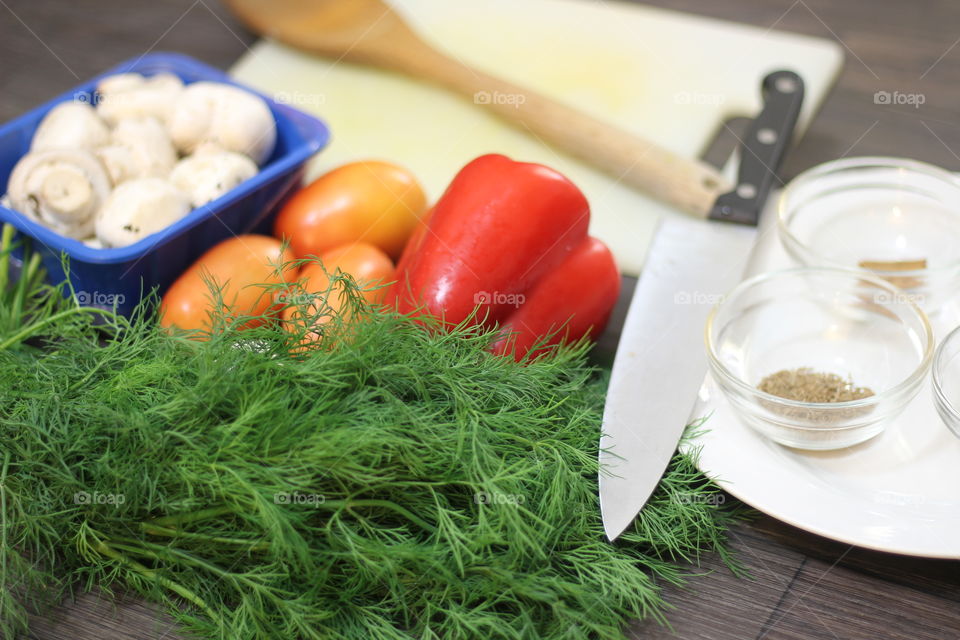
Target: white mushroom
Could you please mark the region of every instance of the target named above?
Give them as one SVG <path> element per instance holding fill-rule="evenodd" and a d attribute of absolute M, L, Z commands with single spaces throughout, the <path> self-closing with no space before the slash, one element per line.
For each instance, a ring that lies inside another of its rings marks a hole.
<path fill-rule="evenodd" d="M 205 143 L 212 143 L 226 150 L 245 154 L 259 165 L 263 164 L 272 153 L 276 139 L 276 128 L 273 116 L 265 101 L 254 94 L 233 86 L 214 82 L 197 82 L 187 86 L 176 102 L 169 124 L 171 136 L 177 148 L 185 154 L 192 154 L 197 147 Z"/>
<path fill-rule="evenodd" d="M 193 152 L 189 155 L 196 156 L 214 154 L 218 154 L 224 152 L 223 148 L 216 144 L 211 142 L 202 142 L 194 148 Z"/>
<path fill-rule="evenodd" d="M 162 72 L 148 78 L 136 73 L 124 73 L 105 78 L 98 83 L 97 88 L 98 99 L 97 110 L 101 117 L 109 124 L 116 125 L 119 121 L 130 118 L 154 117 L 164 123 L 168 121 L 174 104 L 183 90 L 183 82 L 176 75 Z"/>
<path fill-rule="evenodd" d="M 105 247 L 123 247 L 134 243 L 172 224 L 186 215 L 191 209 L 187 195 L 165 180 L 153 177 L 129 180 L 119 185 L 110 195 L 98 213 L 95 224 L 96 236 Z"/>
<path fill-rule="evenodd" d="M 188 194 L 194 207 L 198 207 L 218 198 L 257 173 L 257 165 L 245 155 L 233 152 L 204 150 L 203 152 L 183 159 L 175 166 L 169 177 L 170 181 L 181 190 Z"/>
<path fill-rule="evenodd" d="M 142 87 L 146 81 L 146 77 L 136 72 L 128 72 L 111 75 L 104 78 L 99 81 L 96 86 L 96 91 L 102 96 L 118 92 L 123 92 Z"/>
<path fill-rule="evenodd" d="M 149 116 L 148 118 L 130 119 L 120 121 L 112 132 L 110 144 L 100 148 L 96 153 L 107 169 L 115 186 L 127 180 L 144 177 L 166 177 L 177 161 L 177 154 L 166 130 L 158 120 Z"/>
<path fill-rule="evenodd" d="M 109 177 L 104 167 L 91 152 L 77 149 L 55 149 L 46 151 L 32 152 L 22 157 L 13 170 L 8 181 L 8 195 L 13 208 L 63 235 L 79 239 L 89 236 L 93 232 L 95 215 L 109 195 L 111 186 Z"/>
<path fill-rule="evenodd" d="M 109 129 L 90 105 L 80 102 L 65 102 L 57 105 L 50 110 L 40 123 L 34 135 L 31 145 L 31 151 L 39 151 L 68 148 L 73 149 L 93 149 L 107 143 L 110 136 Z"/>

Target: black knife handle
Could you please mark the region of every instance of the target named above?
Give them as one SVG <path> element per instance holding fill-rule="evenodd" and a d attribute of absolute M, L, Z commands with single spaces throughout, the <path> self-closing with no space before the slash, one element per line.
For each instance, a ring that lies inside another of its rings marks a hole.
<path fill-rule="evenodd" d="M 740 147 L 740 162 L 737 184 L 733 190 L 718 197 L 709 215 L 709 219 L 756 226 L 759 222 L 760 213 L 777 178 L 777 172 L 789 146 L 802 105 L 804 94 L 804 83 L 799 75 L 791 71 L 783 70 L 767 74 L 762 83 L 763 108 L 749 127 Z"/>

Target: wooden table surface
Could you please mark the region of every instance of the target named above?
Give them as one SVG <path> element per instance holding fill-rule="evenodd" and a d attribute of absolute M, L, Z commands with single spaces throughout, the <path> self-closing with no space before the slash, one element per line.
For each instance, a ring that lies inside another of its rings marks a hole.
<path fill-rule="evenodd" d="M 715 557 L 705 557 L 701 568 L 717 570 L 693 580 L 687 590 L 669 589 L 667 595 L 675 609 L 668 615 L 672 631 L 649 622 L 635 625 L 636 638 L 875 640 L 879 639 L 946 640 L 960 638 L 960 562 L 907 558 L 853 548 L 814 536 L 765 516 L 733 529 L 729 541 L 753 577 L 739 580 L 723 568 Z M 845 155 L 896 155 L 912 157 L 960 171 L 960 4 L 952 0 L 866 0 L 839 2 L 832 0 L 656 0 L 651 4 L 779 29 L 836 39 L 846 50 L 846 65 L 838 85 L 783 170 L 786 179 L 809 166 Z M 59 0 L 0 0 L 0 121 L 7 120 L 121 60 L 155 49 L 181 51 L 225 69 L 254 41 L 214 0 L 102 0 L 96 3 Z M 177 638 L 173 625 L 150 606 L 137 601 L 114 603 L 86 595 L 76 603 L 67 603 L 51 617 L 35 619 L 33 637 L 39 640 L 89 640 Z M 873 100 L 876 91 L 923 94 L 925 100 L 921 107 L 879 105 Z"/>

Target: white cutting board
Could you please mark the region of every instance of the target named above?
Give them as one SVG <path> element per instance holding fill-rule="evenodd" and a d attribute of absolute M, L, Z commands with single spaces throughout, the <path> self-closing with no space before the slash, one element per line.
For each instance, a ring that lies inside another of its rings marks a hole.
<path fill-rule="evenodd" d="M 393 0 L 393 4 L 426 40 L 467 63 L 570 104 L 647 137 L 685 156 L 697 157 L 729 116 L 755 114 L 760 106 L 759 85 L 764 74 L 782 67 L 794 70 L 805 79 L 807 91 L 801 127 L 819 107 L 842 64 L 842 50 L 832 41 L 767 30 L 626 3 L 583 0 Z M 431 198 L 438 198 L 459 168 L 478 155 L 498 151 L 519 160 L 545 163 L 567 175 L 585 192 L 592 206 L 591 232 L 610 245 L 624 273 L 638 274 L 657 222 L 661 215 L 682 215 L 493 117 L 467 99 L 399 74 L 303 54 L 270 41 L 260 41 L 230 71 L 239 80 L 325 119 L 332 129 L 332 143 L 308 168 L 308 178 L 350 160 L 381 157 L 409 167 L 423 181 Z"/>

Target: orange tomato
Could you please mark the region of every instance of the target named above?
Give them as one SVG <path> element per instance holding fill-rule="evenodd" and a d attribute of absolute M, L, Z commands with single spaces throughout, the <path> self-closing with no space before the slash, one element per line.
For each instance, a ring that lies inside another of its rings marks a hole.
<path fill-rule="evenodd" d="M 297 257 L 319 256 L 336 247 L 355 242 L 365 242 L 380 248 L 393 259 L 398 258 L 406 242 L 426 208 L 426 197 L 420 184 L 410 172 L 396 165 L 380 161 L 362 161 L 344 165 L 318 178 L 295 194 L 280 211 L 275 221 L 274 234 L 279 238 L 286 238 Z"/>
<path fill-rule="evenodd" d="M 272 293 L 257 285 L 290 282 L 296 279 L 296 270 L 291 268 L 278 275 L 274 265 L 286 263 L 295 258 L 289 249 L 283 250 L 279 240 L 264 235 L 241 235 L 221 242 L 207 251 L 173 283 L 161 300 L 161 326 L 197 331 L 210 329 L 210 315 L 214 310 L 214 304 L 208 284 L 210 280 L 222 289 L 223 313 L 233 316 L 266 314 L 274 302 Z M 252 320 L 247 326 L 255 326 L 263 321 Z"/>
<path fill-rule="evenodd" d="M 348 274 L 361 286 L 363 297 L 372 304 L 381 303 L 385 292 L 383 285 L 392 281 L 395 273 L 393 263 L 383 251 L 369 243 L 356 243 L 338 247 L 323 254 L 319 262 L 306 265 L 302 270 L 298 279 L 302 286 L 301 291 L 317 299 L 310 306 L 314 314 L 325 313 L 314 321 L 314 326 L 325 324 L 333 314 L 341 313 L 343 302 L 338 285 L 331 286 L 331 276 L 338 271 Z M 298 326 L 309 320 L 302 318 L 300 305 L 293 305 L 285 308 L 282 313 L 285 328 L 295 332 Z M 315 331 L 307 335 L 307 340 L 316 340 L 319 336 Z M 319 296 L 325 296 L 326 300 L 320 300 Z"/>

